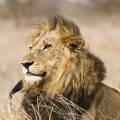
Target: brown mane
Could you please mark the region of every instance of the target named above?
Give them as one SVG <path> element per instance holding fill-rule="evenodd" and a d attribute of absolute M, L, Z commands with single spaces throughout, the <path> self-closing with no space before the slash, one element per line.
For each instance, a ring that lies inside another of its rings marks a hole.
<path fill-rule="evenodd" d="M 76 25 L 72 22 L 67 19 L 66 19 L 61 16 L 50 16 L 52 17 L 47 17 L 41 20 L 38 24 L 39 28 L 38 31 L 40 31 L 35 33 L 37 34 L 31 37 L 31 35 L 29 40 L 30 42 L 30 38 L 32 42 L 35 39 L 34 36 L 36 37 L 36 35 L 40 37 L 41 36 L 47 32 L 54 30 L 58 31 L 60 38 L 59 38 L 63 45 L 64 44 L 66 46 L 69 44 L 74 44 L 79 45 L 79 48 L 80 50 L 76 52 L 68 53 L 70 57 L 70 59 L 64 61 L 64 64 L 61 65 L 57 71 L 56 70 L 57 75 L 52 78 L 53 80 L 44 83 L 41 89 L 45 90 L 46 91 L 48 96 L 50 96 L 55 93 L 58 93 L 63 94 L 63 93 L 67 94 L 71 91 L 75 91 L 77 95 L 80 91 L 80 89 L 84 89 L 87 94 L 89 95 L 95 88 L 96 83 L 98 83 L 102 81 L 104 79 L 106 72 L 103 62 L 97 57 L 96 57 L 83 47 L 85 43 L 83 39 L 79 30 L 78 26 Z M 59 83 L 59 87 L 58 85 Z"/>

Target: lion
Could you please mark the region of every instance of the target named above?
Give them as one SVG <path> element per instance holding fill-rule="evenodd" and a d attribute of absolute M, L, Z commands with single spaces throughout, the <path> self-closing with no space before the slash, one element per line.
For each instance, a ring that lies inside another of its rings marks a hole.
<path fill-rule="evenodd" d="M 21 90 L 25 92 L 21 105 L 33 120 L 37 119 L 48 120 L 62 120 L 66 119 L 71 120 L 83 120 L 86 118 L 90 120 L 89 114 L 91 114 L 93 120 L 120 120 L 120 93 L 116 90 L 104 84 L 103 81 L 106 75 L 106 69 L 102 60 L 96 56 L 92 54 L 89 50 L 85 48 L 85 42 L 83 38 L 77 25 L 68 19 L 63 17 L 59 15 L 54 15 L 56 16 L 51 16 L 42 18 L 38 24 L 38 28 L 27 38 L 26 45 L 28 49 L 23 58 L 21 64 L 24 74 L 24 78 L 18 82 L 18 84 L 11 90 L 10 95 L 11 99 L 13 94 Z"/>

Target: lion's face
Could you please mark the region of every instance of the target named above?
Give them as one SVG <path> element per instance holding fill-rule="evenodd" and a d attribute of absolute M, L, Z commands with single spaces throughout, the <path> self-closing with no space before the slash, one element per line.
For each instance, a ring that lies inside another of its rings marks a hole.
<path fill-rule="evenodd" d="M 68 89 L 68 86 L 74 86 L 74 88 L 78 88 L 76 87 L 81 85 L 79 85 L 80 78 L 79 80 L 80 74 L 77 72 L 79 71 L 80 53 L 85 43 L 80 34 L 79 31 L 78 27 L 72 23 L 66 20 L 59 16 L 57 17 L 47 18 L 47 19 L 42 22 L 41 21 L 40 28 L 29 37 L 27 41 L 27 49 L 29 49 L 26 53 L 22 60 L 22 66 L 25 78 L 26 81 L 31 84 L 36 83 L 41 83 L 38 81 L 43 81 L 41 85 L 42 89 L 43 89 L 50 93 L 57 92 L 63 90 Z M 72 81 L 76 79 L 77 79 L 76 82 Z"/>
<path fill-rule="evenodd" d="M 44 80 L 48 79 L 49 80 L 56 75 L 57 72 L 61 66 L 69 57 L 69 50 L 65 47 L 61 41 L 58 32 L 54 30 L 46 33 L 31 40 L 28 40 L 27 43 L 27 48 L 28 50 L 23 58 L 22 63 L 23 71 L 25 75 L 25 79 L 31 83 L 34 83 L 35 81 Z"/>

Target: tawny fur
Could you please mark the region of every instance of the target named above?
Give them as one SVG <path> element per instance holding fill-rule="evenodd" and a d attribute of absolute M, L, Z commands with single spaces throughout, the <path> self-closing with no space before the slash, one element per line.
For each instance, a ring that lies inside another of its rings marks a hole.
<path fill-rule="evenodd" d="M 120 94 L 113 89 L 103 84 L 102 81 L 105 78 L 106 72 L 103 62 L 97 57 L 92 54 L 86 49 L 84 48 L 85 42 L 81 35 L 81 34 L 77 25 L 67 19 L 66 19 L 61 16 L 52 16 L 50 17 L 46 17 L 41 20 L 38 24 L 38 28 L 33 34 L 28 37 L 26 44 L 29 49 L 26 53 L 22 60 L 22 63 L 28 63 L 34 61 L 32 65 L 28 67 L 31 72 L 38 75 L 42 73 L 46 72 L 46 74 L 42 80 L 33 83 L 32 85 L 24 79 L 22 82 L 23 84 L 23 89 L 26 93 L 22 102 L 22 105 L 30 116 L 35 120 L 35 115 L 29 111 L 33 108 L 29 104 L 29 103 L 33 105 L 39 112 L 43 120 L 48 120 L 50 114 L 51 116 L 51 120 L 61 120 L 65 119 L 58 114 L 53 111 L 52 114 L 50 110 L 51 109 L 47 110 L 41 106 L 45 102 L 50 108 L 54 108 L 56 105 L 60 109 L 64 110 L 67 114 L 69 110 L 65 108 L 66 104 L 66 98 L 68 101 L 69 107 L 76 113 L 81 116 L 67 117 L 67 119 L 74 120 L 83 119 L 86 114 L 94 110 L 93 119 L 98 120 L 120 120 L 118 114 L 120 111 Z M 71 105 L 70 102 L 77 105 L 81 108 L 81 112 Z M 48 48 L 46 50 L 45 46 L 50 44 Z M 62 103 L 60 102 L 62 95 Z M 83 111 L 84 115 L 80 113 Z M 111 112 L 109 108 L 113 110 Z M 38 104 L 39 106 L 39 111 L 38 108 Z M 86 118 L 89 119 L 89 117 Z"/>

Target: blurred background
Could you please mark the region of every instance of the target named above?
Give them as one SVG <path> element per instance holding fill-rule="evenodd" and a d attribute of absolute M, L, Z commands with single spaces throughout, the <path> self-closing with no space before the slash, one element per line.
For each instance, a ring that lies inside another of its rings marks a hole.
<path fill-rule="evenodd" d="M 95 54 L 103 60 L 107 68 L 107 76 L 104 82 L 112 87 L 118 89 L 120 92 L 120 77 L 119 79 L 120 71 L 120 0 L 0 0 L 0 104 L 3 103 L 5 104 L 8 98 L 8 94 L 11 89 L 22 77 L 20 62 L 25 50 L 25 46 L 24 44 L 25 40 L 35 26 L 33 24 L 39 22 L 39 17 L 52 14 L 60 14 L 69 18 L 74 21 L 78 25 L 83 36 L 86 41 L 86 48 L 90 50 L 91 52 Z"/>

